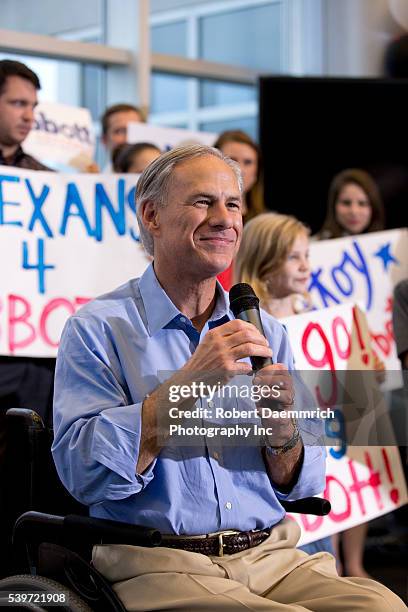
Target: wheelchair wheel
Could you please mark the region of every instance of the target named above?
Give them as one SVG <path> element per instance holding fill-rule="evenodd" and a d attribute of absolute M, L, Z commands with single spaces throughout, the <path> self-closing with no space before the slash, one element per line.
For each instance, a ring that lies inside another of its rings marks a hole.
<path fill-rule="evenodd" d="M 28 575 L 16 575 L 0 580 L 0 608 L 5 605 L 10 610 L 32 610 L 38 612 L 48 611 L 53 612 L 56 610 L 63 612 L 92 612 L 91 608 L 72 591 L 63 585 L 55 581 L 45 577 Z"/>

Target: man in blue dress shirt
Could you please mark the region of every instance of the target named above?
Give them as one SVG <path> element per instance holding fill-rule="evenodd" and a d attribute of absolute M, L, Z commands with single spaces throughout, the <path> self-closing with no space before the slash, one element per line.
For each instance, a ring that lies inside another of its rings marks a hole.
<path fill-rule="evenodd" d="M 386 588 L 370 580 L 338 578 L 333 557 L 324 552 L 310 557 L 295 548 L 300 528 L 287 518 L 280 501 L 317 494 L 324 489 L 325 452 L 320 446 L 304 444 L 295 421 L 290 418 L 273 419 L 273 429 L 262 448 L 255 445 L 225 444 L 221 437 L 199 436 L 182 444 L 171 444 L 168 435 L 160 433 L 170 421 L 168 408 L 193 410 L 196 398 L 181 398 L 170 404 L 170 391 L 193 385 L 198 373 L 220 376 L 226 385 L 233 375 L 251 373 L 250 356 L 272 357 L 274 365 L 261 369 L 256 382 L 279 387 L 279 407 L 292 406 L 294 391 L 289 372 L 294 363 L 285 330 L 270 316 L 262 312 L 266 338 L 251 324 L 234 319 L 226 296 L 215 276 L 229 266 L 239 246 L 242 229 L 242 181 L 236 164 L 214 149 L 197 145 L 175 149 L 161 156 L 146 169 L 139 180 L 137 198 L 139 224 L 143 243 L 155 260 L 142 276 L 89 303 L 68 321 L 62 337 L 56 371 L 53 455 L 62 481 L 75 498 L 90 506 L 90 515 L 154 527 L 163 532 L 163 546 L 156 548 L 111 545 L 94 547 L 94 564 L 111 582 L 128 610 L 321 610 L 405 610 L 403 603 Z M 210 396 L 201 396 L 196 405 L 203 411 L 215 408 Z M 242 407 L 241 401 L 234 397 L 226 402 L 230 409 Z"/>

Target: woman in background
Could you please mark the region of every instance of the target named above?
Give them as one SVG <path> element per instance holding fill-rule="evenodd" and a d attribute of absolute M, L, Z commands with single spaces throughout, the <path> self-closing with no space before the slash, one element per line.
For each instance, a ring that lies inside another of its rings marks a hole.
<path fill-rule="evenodd" d="M 238 163 L 241 169 L 244 184 L 243 205 L 242 211 L 244 223 L 259 214 L 265 211 L 263 183 L 263 176 L 260 150 L 257 144 L 244 132 L 240 130 L 232 130 L 221 133 L 213 146 L 218 149 L 225 155 L 229 157 Z"/>
<path fill-rule="evenodd" d="M 263 176 L 260 150 L 257 144 L 244 132 L 240 130 L 232 130 L 221 133 L 213 146 L 218 149 L 225 155 L 229 157 L 238 163 L 242 172 L 243 182 L 242 210 L 243 220 L 244 224 L 259 214 L 265 212 L 263 181 Z M 230 267 L 220 274 L 218 278 L 225 290 L 229 290 L 232 284 L 233 269 L 234 261 Z"/>
<path fill-rule="evenodd" d="M 115 148 L 112 154 L 112 161 L 113 171 L 119 173 L 130 173 L 141 174 L 147 166 L 157 158 L 161 153 L 160 149 L 152 143 L 144 142 L 133 144 L 124 143 Z"/>
<path fill-rule="evenodd" d="M 384 207 L 379 190 L 374 180 L 366 171 L 359 169 L 348 169 L 341 172 L 334 177 L 329 188 L 328 202 L 325 222 L 315 238 L 323 240 L 384 230 L 385 222 Z"/>
<path fill-rule="evenodd" d="M 370 174 L 363 170 L 354 168 L 345 170 L 336 175 L 331 182 L 329 189 L 326 219 L 316 238 L 322 240 L 346 236 L 364 234 L 384 230 L 385 224 L 385 214 L 384 207 L 378 187 Z M 343 554 L 343 574 L 349 576 L 370 577 L 364 568 L 363 561 L 365 540 L 368 529 L 368 523 L 363 523 L 334 536 L 333 541 L 337 557 L 339 557 L 339 544 L 341 539 Z M 375 355 L 375 365 L 378 383 L 383 381 L 384 363 Z"/>

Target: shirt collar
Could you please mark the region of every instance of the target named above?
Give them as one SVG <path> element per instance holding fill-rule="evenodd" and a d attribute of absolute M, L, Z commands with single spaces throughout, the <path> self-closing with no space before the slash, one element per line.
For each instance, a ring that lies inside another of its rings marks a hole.
<path fill-rule="evenodd" d="M 4 157 L 3 152 L 0 148 L 0 164 L 13 165 L 15 165 L 20 159 L 24 157 L 24 152 L 21 146 L 19 146 L 13 155 L 7 158 Z"/>
<path fill-rule="evenodd" d="M 139 289 L 145 308 L 149 334 L 152 336 L 171 322 L 175 318 L 183 315 L 173 303 L 159 283 L 154 271 L 152 262 L 139 280 Z M 234 317 L 230 312 L 227 292 L 225 292 L 220 283 L 217 280 L 217 298 L 214 310 L 208 321 L 209 328 L 212 328 L 224 323 Z"/>

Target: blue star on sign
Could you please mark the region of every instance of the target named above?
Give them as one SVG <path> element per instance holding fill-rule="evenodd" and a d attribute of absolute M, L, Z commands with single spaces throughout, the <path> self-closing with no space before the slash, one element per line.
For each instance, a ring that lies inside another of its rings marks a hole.
<path fill-rule="evenodd" d="M 391 263 L 399 264 L 400 263 L 390 252 L 391 247 L 391 243 L 387 243 L 379 249 L 375 254 L 374 252 L 374 256 L 378 257 L 382 260 L 384 267 L 384 271 L 388 271 L 388 268 Z"/>

